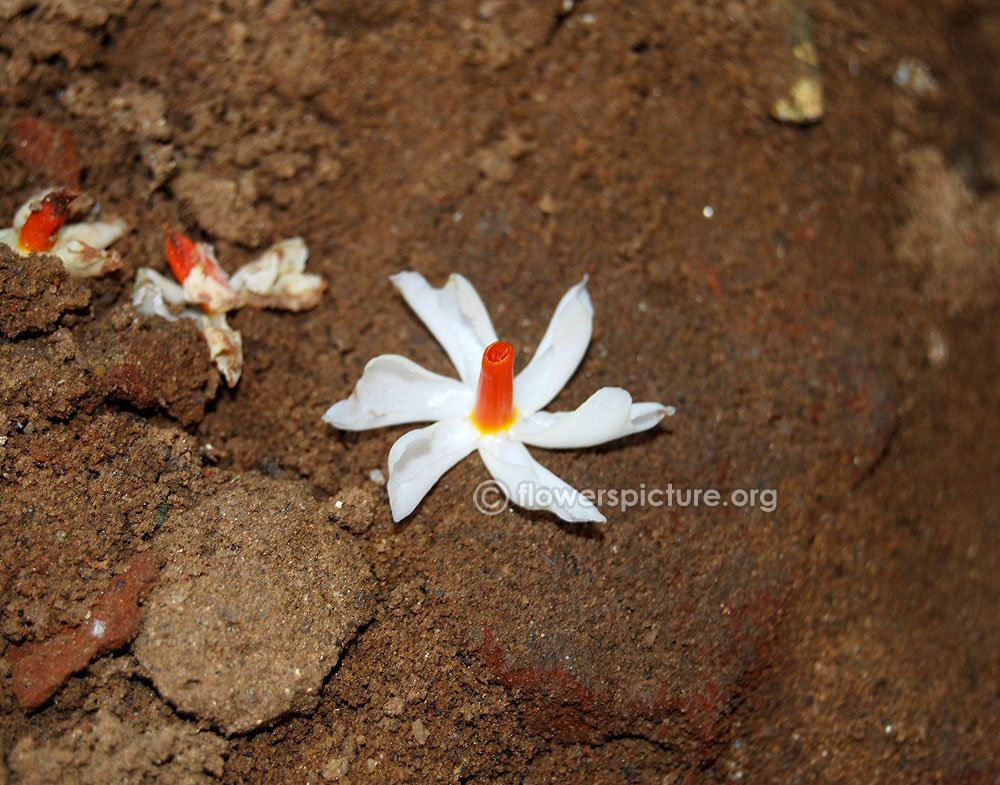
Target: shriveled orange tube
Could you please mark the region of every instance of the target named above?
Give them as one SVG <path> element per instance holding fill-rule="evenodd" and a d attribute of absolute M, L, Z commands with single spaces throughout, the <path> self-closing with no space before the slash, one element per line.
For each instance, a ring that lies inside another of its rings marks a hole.
<path fill-rule="evenodd" d="M 213 257 L 205 252 L 202 247 L 180 232 L 167 230 L 165 234 L 165 251 L 169 265 L 177 281 L 182 284 L 194 268 L 199 267 L 204 275 L 217 281 L 227 287 L 229 286 L 227 278 L 224 272 Z"/>
<path fill-rule="evenodd" d="M 68 217 L 68 205 L 77 197 L 78 192 L 60 190 L 51 192 L 42 199 L 40 207 L 29 215 L 19 234 L 18 243 L 21 250 L 28 252 L 47 252 L 54 246 L 57 234 Z"/>
<path fill-rule="evenodd" d="M 474 423 L 481 433 L 488 434 L 504 430 L 512 424 L 515 418 L 513 399 L 513 377 L 514 349 L 511 344 L 497 340 L 486 348 L 483 355 L 481 372 L 478 383 L 476 403 L 472 417 Z"/>
<path fill-rule="evenodd" d="M 168 263 L 177 281 L 182 284 L 192 270 L 198 263 L 198 255 L 195 243 L 183 234 L 175 231 L 166 231 L 165 236 L 165 251 Z"/>

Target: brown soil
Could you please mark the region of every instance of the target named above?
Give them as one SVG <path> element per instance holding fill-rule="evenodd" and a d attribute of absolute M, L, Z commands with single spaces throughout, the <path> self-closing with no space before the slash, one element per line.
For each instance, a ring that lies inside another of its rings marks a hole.
<path fill-rule="evenodd" d="M 1000 9 L 986 0 L 839 4 L 817 0 L 806 11 L 791 0 L 768 2 L 464 2 L 0 0 L 0 225 L 41 186 L 78 183 L 106 212 L 127 219 L 122 269 L 96 280 L 69 280 L 55 259 L 0 250 L 0 651 L 0 783 L 213 782 L 1000 782 L 1000 385 Z M 476 512 L 471 495 L 488 474 L 476 456 L 449 471 L 406 522 L 394 524 L 377 474 L 403 427 L 343 435 L 320 421 L 376 354 L 399 353 L 449 374 L 447 358 L 386 279 L 401 268 L 421 271 L 435 286 L 460 271 L 480 290 L 501 335 L 530 357 L 561 294 L 587 273 L 596 312 L 594 339 L 580 369 L 551 408 L 569 409 L 606 384 L 678 407 L 657 430 L 595 449 L 535 454 L 578 489 L 775 489 L 778 507 L 605 506 L 606 526 L 579 526 L 515 509 L 490 517 Z M 234 390 L 222 384 L 194 324 L 137 315 L 129 301 L 137 268 L 167 269 L 161 245 L 165 224 L 212 244 L 230 272 L 274 240 L 301 234 L 329 288 L 320 307 L 299 314 L 242 309 L 229 320 L 243 335 L 246 366 Z M 802 127 L 773 120 L 770 109 L 809 68 L 792 49 L 813 40 L 826 97 L 823 117 Z"/>

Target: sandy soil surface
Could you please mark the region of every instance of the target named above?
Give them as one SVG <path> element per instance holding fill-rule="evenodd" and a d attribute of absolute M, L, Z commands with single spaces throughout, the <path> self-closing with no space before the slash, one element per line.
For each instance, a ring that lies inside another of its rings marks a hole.
<path fill-rule="evenodd" d="M 0 250 L 0 783 L 564 782 L 1000 782 L 1000 385 L 1000 10 L 988 0 L 771 2 L 295 0 L 0 0 L 0 225 L 43 186 L 81 186 L 88 202 L 127 222 L 119 270 L 91 279 L 70 278 L 54 256 Z M 579 525 L 515 508 L 488 517 L 475 509 L 473 491 L 489 474 L 474 455 L 447 473 L 408 520 L 392 523 L 384 481 L 388 449 L 405 426 L 346 435 L 320 421 L 327 406 L 348 395 L 370 357 L 392 352 L 452 375 L 447 358 L 387 279 L 410 268 L 439 286 L 456 271 L 475 284 L 523 368 L 561 295 L 587 273 L 597 319 L 588 355 L 552 408 L 570 409 L 607 384 L 677 408 L 656 430 L 596 448 L 535 454 L 577 489 L 766 491 L 777 505 L 605 504 L 606 525 Z M 230 273 L 280 238 L 302 236 L 328 288 L 319 306 L 299 313 L 243 308 L 229 318 L 244 339 L 244 375 L 232 389 L 220 377 L 194 322 L 139 315 L 130 302 L 137 269 L 165 271 L 164 226 L 211 244 Z"/>

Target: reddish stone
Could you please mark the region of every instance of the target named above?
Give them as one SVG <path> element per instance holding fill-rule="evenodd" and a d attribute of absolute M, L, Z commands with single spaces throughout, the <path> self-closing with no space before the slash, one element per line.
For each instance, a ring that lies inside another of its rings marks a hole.
<path fill-rule="evenodd" d="M 79 187 L 81 170 L 74 143 L 69 133 L 44 121 L 29 117 L 22 117 L 14 121 L 13 128 L 16 139 L 15 152 L 16 158 L 29 169 L 41 172 L 60 183 L 75 188 Z"/>
<path fill-rule="evenodd" d="M 69 676 L 83 669 L 94 659 L 121 647 L 136 635 L 142 615 L 138 602 L 147 594 L 158 571 L 158 566 L 151 554 L 139 554 L 132 561 L 127 571 L 116 577 L 106 589 L 102 591 L 93 606 L 87 624 L 72 628 L 64 628 L 44 641 L 31 641 L 11 649 L 6 655 L 11 665 L 14 695 L 21 707 L 30 710 L 41 706 L 59 689 Z"/>

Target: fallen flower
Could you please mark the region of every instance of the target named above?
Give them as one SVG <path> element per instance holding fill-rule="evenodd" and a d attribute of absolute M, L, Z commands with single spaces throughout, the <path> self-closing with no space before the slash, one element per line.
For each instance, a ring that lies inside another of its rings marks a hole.
<path fill-rule="evenodd" d="M 591 501 L 534 460 L 524 444 L 553 449 L 588 447 L 652 428 L 674 408 L 655 403 L 633 403 L 630 393 L 620 388 L 603 387 L 573 412 L 550 413 L 542 410 L 564 386 L 583 358 L 592 333 L 593 309 L 584 278 L 563 296 L 531 361 L 515 378 L 513 372 L 514 349 L 510 344 L 498 341 L 485 306 L 472 285 L 461 275 L 453 274 L 443 288 L 433 289 L 419 273 L 403 272 L 390 277 L 407 302 L 446 351 L 459 374 L 460 381 L 433 373 L 400 355 L 382 355 L 370 360 L 350 397 L 331 406 L 322 419 L 340 429 L 357 430 L 432 420 L 432 425 L 406 433 L 390 448 L 388 489 L 393 519 L 399 521 L 409 515 L 443 474 L 475 449 L 510 501 L 530 509 L 547 509 L 568 522 L 606 521 Z"/>
<path fill-rule="evenodd" d="M 132 297 L 133 306 L 144 315 L 157 315 L 172 321 L 182 317 L 196 319 L 209 346 L 210 357 L 231 387 L 235 386 L 241 375 L 243 359 L 241 334 L 227 324 L 226 313 L 246 305 L 256 307 L 299 311 L 315 307 L 327 285 L 319 276 L 304 273 L 308 251 L 302 238 L 293 238 L 276 243 L 256 260 L 243 266 L 230 278 L 220 266 L 210 245 L 194 242 L 179 232 L 167 232 L 165 240 L 166 257 L 178 284 L 150 268 L 138 269 Z M 201 307 L 184 308 L 188 305 Z"/>
<path fill-rule="evenodd" d="M 16 211 L 12 227 L 0 230 L 0 241 L 25 256 L 33 252 L 52 254 L 59 257 L 70 275 L 78 277 L 94 277 L 121 267 L 120 255 L 106 249 L 123 235 L 126 224 L 121 218 L 110 222 L 94 221 L 66 224 L 70 206 L 80 195 L 78 190 L 49 189 L 32 197 Z"/>

